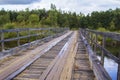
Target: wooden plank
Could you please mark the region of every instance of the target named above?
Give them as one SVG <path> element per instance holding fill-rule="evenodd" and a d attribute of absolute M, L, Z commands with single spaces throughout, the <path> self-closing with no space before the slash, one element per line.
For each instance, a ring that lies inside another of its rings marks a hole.
<path fill-rule="evenodd" d="M 96 34 L 106 37 L 110 38 L 114 40 L 120 41 L 120 33 L 110 32 L 103 32 L 92 30 L 88 29 L 86 30 Z"/>
<path fill-rule="evenodd" d="M 82 39 L 85 45 L 89 55 L 89 59 L 92 64 L 93 70 L 95 75 L 97 79 L 98 80 L 112 80 L 110 76 L 108 74 L 104 68 L 103 66 L 102 68 L 102 66 L 97 58 L 96 54 L 95 56 L 94 53 L 91 48 L 84 36 L 81 34 Z"/>
<path fill-rule="evenodd" d="M 10 64 L 10 65 L 5 67 L 1 70 L 0 71 L 0 80 L 3 80 L 4 79 L 17 70 L 21 68 L 21 67 L 29 62 L 35 58 L 35 56 L 39 55 L 37 54 L 41 55 L 45 53 L 47 51 L 53 47 L 51 46 L 54 46 L 55 45 L 67 36 L 72 33 L 71 31 L 69 32 L 64 35 L 53 40 L 49 42 L 44 44 L 44 45 L 38 47 L 30 52 L 28 53 L 30 54 L 28 54 L 23 57 L 18 59 L 14 62 Z"/>
<path fill-rule="evenodd" d="M 2 51 L 6 50 L 4 48 L 4 33 L 2 31 L 1 36 L 1 42 L 2 40 L 1 45 Z"/>
<path fill-rule="evenodd" d="M 116 56 L 112 55 L 112 53 L 102 46 L 96 42 L 92 39 L 91 38 L 92 43 L 93 43 L 102 50 L 103 50 L 104 54 L 106 54 L 106 55 L 110 57 L 108 58 L 110 58 L 116 62 L 116 63 L 120 63 L 120 61 Z M 90 38 L 89 37 L 89 39 L 90 39 Z"/>
<path fill-rule="evenodd" d="M 117 80 L 120 80 L 120 62 L 118 65 L 117 77 Z M 120 59 L 120 51 L 119 53 L 119 61 Z"/>
<path fill-rule="evenodd" d="M 71 61 L 74 61 L 69 59 L 75 59 L 73 58 L 74 56 L 72 55 L 72 52 L 75 46 L 75 42 L 76 42 L 76 37 L 75 38 L 76 34 L 74 33 L 73 37 L 70 39 L 71 40 L 69 45 L 66 51 L 65 51 L 65 53 L 62 55 L 62 57 L 59 59 L 59 61 L 58 60 L 54 67 L 53 67 L 52 71 L 49 74 L 47 77 L 46 80 L 59 80 L 59 79 L 64 80 L 63 78 L 65 77 L 61 76 L 62 73 L 64 73 L 65 74 L 64 72 L 68 71 L 69 68 L 69 71 L 71 71 L 72 72 L 72 66 L 73 64 L 70 65 L 68 63 L 71 63 Z M 69 73 L 70 75 L 68 75 L 66 74 L 66 77 L 69 77 L 70 79 L 71 73 Z M 63 68 L 67 68 L 67 70 Z M 70 60 L 69 62 L 67 61 Z M 56 75 L 54 75 L 55 73 Z M 65 66 L 67 66 L 65 67 Z M 68 66 L 70 66 L 68 67 Z M 63 70 L 65 70 L 63 71 Z M 54 71 L 52 72 L 52 71 Z M 52 74 L 50 75 L 50 74 Z M 73 56 L 73 57 L 72 56 Z M 71 58 L 72 57 L 72 58 Z M 61 78 L 62 77 L 62 78 Z"/>
<path fill-rule="evenodd" d="M 64 67 L 62 72 L 61 73 L 60 80 L 70 80 L 71 78 L 73 65 L 74 63 L 74 58 L 76 54 L 78 45 L 78 43 L 75 43 L 73 46 L 73 47 L 70 52 Z M 75 38 L 75 40 L 76 40 L 76 39 Z"/>
<path fill-rule="evenodd" d="M 70 50 L 72 45 L 74 42 L 74 38 L 72 37 L 75 37 L 75 33 L 74 36 L 72 36 L 69 40 L 64 46 L 61 50 L 59 54 L 54 60 L 51 64 L 52 65 L 49 65 L 45 72 L 42 72 L 44 73 L 40 76 L 40 80 L 59 80 L 60 76 L 66 61 L 67 57 L 68 53 L 69 55 L 69 50 Z"/>

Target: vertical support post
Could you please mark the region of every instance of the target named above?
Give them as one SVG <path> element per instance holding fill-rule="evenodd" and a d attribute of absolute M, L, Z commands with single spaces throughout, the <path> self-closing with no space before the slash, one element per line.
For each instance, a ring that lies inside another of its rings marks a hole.
<path fill-rule="evenodd" d="M 88 31 L 87 37 L 88 35 L 88 41 L 90 45 L 90 32 Z"/>
<path fill-rule="evenodd" d="M 1 42 L 2 40 L 1 45 L 2 51 L 5 51 L 4 46 L 4 32 L 2 30 L 1 35 Z"/>
<path fill-rule="evenodd" d="M 35 35 L 36 33 L 36 41 L 38 39 L 38 35 L 39 33 L 37 29 Z"/>
<path fill-rule="evenodd" d="M 90 44 L 92 47 L 92 32 L 90 32 Z"/>
<path fill-rule="evenodd" d="M 94 42 L 93 44 L 94 37 L 94 33 L 92 33 L 92 37 L 91 40 L 92 46 L 91 44 L 93 51 L 94 49 Z"/>
<path fill-rule="evenodd" d="M 28 27 L 28 43 L 30 43 L 30 29 Z"/>
<path fill-rule="evenodd" d="M 97 45 L 95 44 L 99 41 L 97 41 L 98 39 L 97 38 L 97 34 L 95 34 L 95 38 L 94 43 L 95 41 L 94 46 L 94 53 L 96 54 L 97 49 L 96 51 L 97 48 Z"/>
<path fill-rule="evenodd" d="M 102 50 L 101 59 L 101 63 L 104 67 L 104 50 Z M 104 49 L 105 47 L 105 41 L 106 39 L 103 35 L 102 46 Z"/>
<path fill-rule="evenodd" d="M 17 42 L 18 48 L 20 45 L 20 40 L 19 35 L 20 37 L 19 33 L 19 29 L 17 32 L 17 38 L 18 38 Z"/>
<path fill-rule="evenodd" d="M 118 69 L 117 76 L 117 80 L 120 80 L 120 63 L 118 63 Z M 120 51 L 119 53 L 119 62 L 120 60 Z"/>
<path fill-rule="evenodd" d="M 29 28 L 27 29 L 28 33 L 28 46 L 31 47 L 30 40 L 30 29 Z"/>

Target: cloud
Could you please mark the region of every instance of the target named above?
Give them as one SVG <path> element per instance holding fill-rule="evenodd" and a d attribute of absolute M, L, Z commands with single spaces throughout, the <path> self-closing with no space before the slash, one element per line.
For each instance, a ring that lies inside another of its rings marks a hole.
<path fill-rule="evenodd" d="M 51 2 L 52 3 L 56 5 L 57 9 L 62 9 L 62 10 L 74 12 L 79 13 L 81 12 L 85 14 L 91 13 L 93 11 L 103 11 L 107 10 L 111 8 L 111 9 L 120 8 L 120 0 L 62 0 L 64 1 L 58 0 L 34 0 L 36 2 L 33 2 L 33 0 L 25 0 L 23 1 L 24 0 L 19 0 L 20 2 L 17 2 L 18 0 L 11 0 L 12 1 L 17 3 L 21 3 L 21 5 L 13 4 L 15 5 L 0 5 L 0 8 L 3 8 L 13 10 L 17 10 L 15 9 L 19 10 L 27 8 L 34 9 L 40 9 L 44 8 L 48 10 L 49 9 L 50 9 Z M 0 0 L 0 2 L 1 4 L 1 1 L 5 1 L 7 0 L 4 0 Z M 9 1 L 11 1 L 9 0 L 6 1 Z M 32 4 L 27 4 L 30 3 Z"/>
<path fill-rule="evenodd" d="M 36 1 L 39 1 L 37 0 L 0 0 L 0 4 L 4 5 L 7 4 L 28 4 L 32 3 Z"/>

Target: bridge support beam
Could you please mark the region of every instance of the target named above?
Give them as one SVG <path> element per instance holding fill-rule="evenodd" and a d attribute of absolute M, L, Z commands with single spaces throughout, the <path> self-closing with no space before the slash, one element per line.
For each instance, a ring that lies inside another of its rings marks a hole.
<path fill-rule="evenodd" d="M 102 50 L 101 59 L 101 64 L 104 65 L 104 50 Z M 102 46 L 104 49 L 105 47 L 105 41 L 106 39 L 103 35 Z"/>
<path fill-rule="evenodd" d="M 20 40 L 19 36 L 20 38 L 19 31 L 17 31 L 17 38 L 18 38 L 17 42 L 18 48 L 20 45 Z"/>
<path fill-rule="evenodd" d="M 117 80 L 120 80 L 120 63 L 118 63 L 118 69 L 117 76 Z M 120 51 L 119 53 L 119 61 L 120 59 Z"/>
<path fill-rule="evenodd" d="M 4 32 L 2 30 L 1 35 L 1 42 L 2 40 L 1 45 L 1 50 L 4 51 L 5 51 L 4 46 Z"/>

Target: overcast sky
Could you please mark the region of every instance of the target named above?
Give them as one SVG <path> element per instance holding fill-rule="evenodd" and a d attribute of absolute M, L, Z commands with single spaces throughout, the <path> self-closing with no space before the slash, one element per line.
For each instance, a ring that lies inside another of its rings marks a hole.
<path fill-rule="evenodd" d="M 0 9 L 4 8 L 6 10 L 21 10 L 26 8 L 35 9 L 39 9 L 37 8 L 41 9 L 44 8 L 48 10 L 50 8 L 50 4 L 52 3 L 56 5 L 57 9 L 61 9 L 67 11 L 75 12 L 79 13 L 81 12 L 85 14 L 90 13 L 93 11 L 99 11 L 103 10 L 101 11 L 107 10 L 111 8 L 111 9 L 120 8 L 120 0 L 0 0 Z"/>

